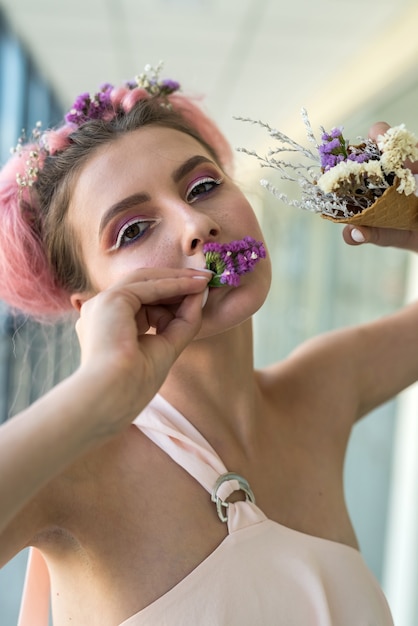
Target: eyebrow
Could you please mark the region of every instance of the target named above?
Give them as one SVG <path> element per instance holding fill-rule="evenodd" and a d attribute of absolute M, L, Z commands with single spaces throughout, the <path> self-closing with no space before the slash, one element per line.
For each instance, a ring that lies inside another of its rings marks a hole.
<path fill-rule="evenodd" d="M 173 182 L 177 183 L 186 175 L 191 171 L 198 165 L 203 163 L 214 164 L 210 159 L 202 155 L 197 155 L 190 158 L 183 163 L 173 172 L 172 176 Z"/>
<path fill-rule="evenodd" d="M 99 238 L 100 238 L 104 230 L 109 222 L 116 216 L 120 213 L 125 211 L 133 207 L 150 200 L 150 196 L 145 193 L 136 193 L 121 200 L 112 205 L 104 214 L 100 222 L 99 231 Z"/>
<path fill-rule="evenodd" d="M 150 200 L 149 194 L 145 193 L 135 193 L 113 204 L 104 214 L 100 222 L 99 229 L 99 239 L 108 223 L 116 216 L 120 213 Z M 184 161 L 172 174 L 172 178 L 175 183 L 177 183 L 192 170 L 199 165 L 203 163 L 213 164 L 213 161 L 202 155 L 196 155 Z"/>

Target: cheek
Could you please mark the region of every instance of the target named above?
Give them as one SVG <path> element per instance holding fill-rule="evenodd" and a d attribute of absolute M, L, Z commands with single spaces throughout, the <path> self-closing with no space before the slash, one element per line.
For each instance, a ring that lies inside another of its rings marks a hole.
<path fill-rule="evenodd" d="M 241 196 L 229 205 L 228 218 L 235 226 L 240 228 L 241 233 L 243 233 L 243 236 L 250 235 L 257 239 L 263 239 L 260 226 L 254 210 L 245 197 Z"/>
<path fill-rule="evenodd" d="M 114 255 L 110 255 L 106 258 L 100 258 L 90 264 L 91 271 L 90 272 L 92 283 L 96 291 L 102 291 L 116 284 L 121 282 L 134 272 L 141 269 L 152 268 L 177 268 L 181 266 L 181 261 L 175 253 L 172 242 L 166 241 L 162 241 L 155 245 L 155 244 L 145 247 L 133 245 Z"/>

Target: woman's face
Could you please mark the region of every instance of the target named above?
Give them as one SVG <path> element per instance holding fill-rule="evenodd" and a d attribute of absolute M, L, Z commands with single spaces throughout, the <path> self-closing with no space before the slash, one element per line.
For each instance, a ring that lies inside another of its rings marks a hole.
<path fill-rule="evenodd" d="M 263 240 L 257 220 L 248 202 L 238 188 L 222 171 L 202 145 L 192 137 L 176 130 L 153 126 L 148 126 L 124 135 L 116 141 L 99 149 L 81 170 L 74 187 L 68 214 L 68 218 L 80 242 L 84 263 L 95 291 L 101 291 L 120 281 L 134 270 L 147 267 L 192 268 L 200 269 L 205 267 L 203 245 L 211 240 L 223 243 L 249 236 Z M 270 283 L 270 262 L 266 259 L 259 262 L 253 273 L 243 277 L 239 287 L 224 287 L 211 289 L 203 318 L 217 317 L 218 324 L 223 315 L 225 326 L 232 326 L 249 317 L 264 302 Z"/>

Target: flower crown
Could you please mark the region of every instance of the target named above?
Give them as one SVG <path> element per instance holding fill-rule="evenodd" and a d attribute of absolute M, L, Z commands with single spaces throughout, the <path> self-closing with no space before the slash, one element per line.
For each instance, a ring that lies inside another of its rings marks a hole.
<path fill-rule="evenodd" d="M 86 93 L 80 94 L 76 99 L 71 109 L 65 116 L 65 122 L 79 126 L 90 120 L 99 119 L 108 120 L 115 116 L 116 112 L 112 100 L 111 95 L 114 89 L 113 85 L 106 83 L 100 89 L 100 91 L 93 95 Z M 167 96 L 179 90 L 180 86 L 178 82 L 171 79 L 166 79 L 160 80 L 159 75 L 162 68 L 162 62 L 155 69 L 148 65 L 144 68 L 144 73 L 136 76 L 134 80 L 128 81 L 124 85 L 130 90 L 135 90 L 138 100 L 148 99 L 152 97 L 158 98 L 162 98 L 162 105 L 170 106 L 168 101 Z"/>
<path fill-rule="evenodd" d="M 164 64 L 160 62 L 155 69 L 149 65 L 145 66 L 143 73 L 128 81 L 121 87 L 117 88 L 107 83 L 101 86 L 100 90 L 95 94 L 83 93 L 78 96 L 70 109 L 64 117 L 65 125 L 70 131 L 74 130 L 89 121 L 102 119 L 108 121 L 120 114 L 126 113 L 139 101 L 153 98 L 160 99 L 161 106 L 171 107 L 168 96 L 180 89 L 179 83 L 171 79 L 160 79 L 160 73 Z M 50 135 L 52 131 L 41 132 L 41 122 L 37 122 L 36 126 L 28 140 L 24 132 L 11 152 L 20 156 L 25 155 L 27 159 L 24 174 L 16 174 L 16 180 L 19 188 L 32 187 L 36 180 L 42 163 L 41 158 L 58 152 L 50 146 Z M 30 143 L 33 149 L 28 152 L 24 150 L 25 145 Z"/>

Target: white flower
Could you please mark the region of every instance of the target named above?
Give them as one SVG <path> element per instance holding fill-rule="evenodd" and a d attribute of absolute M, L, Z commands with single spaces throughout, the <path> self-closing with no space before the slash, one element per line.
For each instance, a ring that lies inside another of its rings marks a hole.
<path fill-rule="evenodd" d="M 399 168 L 395 173 L 400 182 L 397 187 L 397 191 L 406 195 L 410 195 L 415 191 L 416 187 L 416 181 L 414 176 L 409 169 Z"/>
<path fill-rule="evenodd" d="M 351 177 L 357 178 L 360 174 L 361 164 L 354 161 L 342 161 L 327 171 L 318 179 L 317 183 L 320 189 L 325 193 L 331 193 L 336 191 L 340 188 L 342 181 L 349 181 Z"/>
<path fill-rule="evenodd" d="M 377 145 L 382 152 L 381 161 L 383 170 L 388 174 L 393 172 L 402 166 L 406 159 L 413 161 L 418 160 L 418 155 L 417 138 L 405 128 L 405 123 L 395 127 L 389 128 L 384 135 L 379 135 L 377 139 Z"/>
<path fill-rule="evenodd" d="M 381 185 L 385 186 L 384 178 L 380 162 L 376 160 L 360 163 L 356 161 L 347 160 L 349 161 L 342 161 L 330 169 L 320 176 L 317 182 L 320 189 L 325 193 L 336 193 L 346 182 L 360 185 L 364 185 L 365 178 L 371 179 L 372 186 Z"/>

